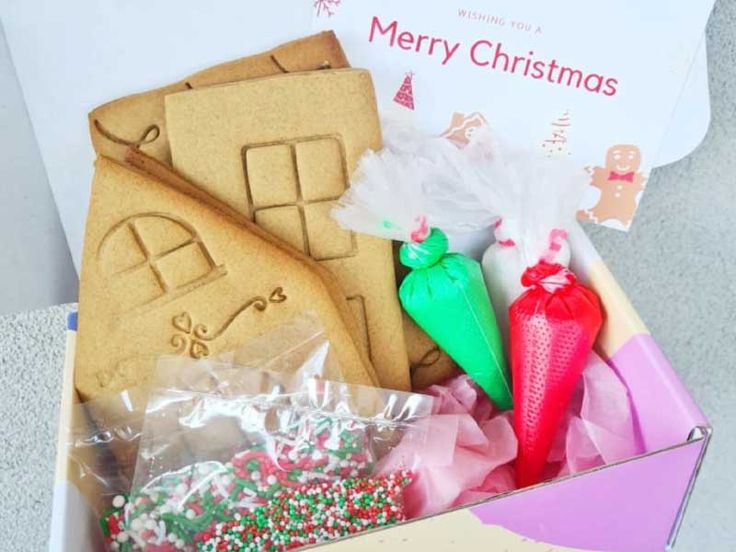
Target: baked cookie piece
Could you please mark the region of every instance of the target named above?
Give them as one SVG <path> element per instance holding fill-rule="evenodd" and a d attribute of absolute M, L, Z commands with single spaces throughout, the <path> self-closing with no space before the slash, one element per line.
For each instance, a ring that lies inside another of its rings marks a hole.
<path fill-rule="evenodd" d="M 442 383 L 460 371 L 457 365 L 404 311 L 403 316 L 405 338 L 411 367 L 411 383 L 413 391 L 422 391 L 433 385 Z"/>
<path fill-rule="evenodd" d="M 349 65 L 341 46 L 333 32 L 324 32 L 284 44 L 266 52 L 218 65 L 196 73 L 176 83 L 154 90 L 122 98 L 100 106 L 89 114 L 89 125 L 93 147 L 98 154 L 122 161 L 129 146 L 138 147 L 147 154 L 169 164 L 170 158 L 164 112 L 164 98 L 167 94 L 190 89 L 290 72 L 308 71 L 330 67 L 343 68 Z"/>
<path fill-rule="evenodd" d="M 364 344 L 383 387 L 406 390 L 410 388 L 409 365 L 403 336 L 401 311 L 397 295 L 391 245 L 389 241 L 342 230 L 331 217 L 330 211 L 346 188 L 359 159 L 366 150 L 381 148 L 381 135 L 371 77 L 366 70 L 345 69 L 298 73 L 245 81 L 173 94 L 166 97 L 166 119 L 174 167 L 203 190 L 249 218 L 263 228 L 319 262 L 335 275 L 364 331 Z"/>
<path fill-rule="evenodd" d="M 353 323 L 346 302 L 331 289 L 336 286 L 302 256 L 249 229 L 252 225 L 185 193 L 182 187 L 172 186 L 106 158 L 98 158 L 86 229 L 81 276 L 75 374 L 75 384 L 83 401 L 147 383 L 160 355 L 175 354 L 201 358 L 233 350 L 247 341 L 308 311 L 315 312 L 323 323 L 338 358 L 345 382 L 375 385 L 371 364 L 347 326 Z"/>

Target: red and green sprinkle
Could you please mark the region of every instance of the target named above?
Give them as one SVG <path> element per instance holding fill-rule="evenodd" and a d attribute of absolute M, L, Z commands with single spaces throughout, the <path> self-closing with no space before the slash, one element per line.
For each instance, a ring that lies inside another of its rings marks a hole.
<path fill-rule="evenodd" d="M 320 543 L 368 530 L 392 525 L 406 520 L 402 494 L 405 487 L 411 483 L 413 477 L 410 471 L 401 471 L 386 476 L 347 479 L 328 483 L 315 483 L 284 491 L 266 505 L 236 515 L 229 521 L 219 523 L 195 536 L 198 552 L 241 551 L 278 552 Z"/>
<path fill-rule="evenodd" d="M 214 525 L 232 520 L 234 516 L 268 507 L 273 500 L 309 485 L 331 483 L 338 480 L 352 481 L 367 476 L 373 471 L 374 460 L 364 424 L 355 421 L 329 417 L 319 417 L 301 425 L 299 435 L 272 437 L 268 443 L 255 446 L 237 454 L 227 462 L 203 462 L 160 475 L 129 497 L 116 497 L 112 508 L 104 513 L 100 520 L 109 550 L 122 552 L 149 551 L 164 552 L 193 549 L 193 538 Z"/>

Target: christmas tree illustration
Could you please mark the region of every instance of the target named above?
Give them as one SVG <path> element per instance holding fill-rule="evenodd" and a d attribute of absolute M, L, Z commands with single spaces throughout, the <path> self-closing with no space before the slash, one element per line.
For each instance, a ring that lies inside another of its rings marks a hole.
<path fill-rule="evenodd" d="M 414 111 L 414 98 L 412 81 L 414 74 L 410 72 L 406 74 L 402 83 L 395 95 L 393 101 L 402 106 L 410 110 Z"/>
<path fill-rule="evenodd" d="M 571 126 L 571 115 L 570 110 L 566 110 L 563 114 L 551 123 L 551 136 L 542 142 L 542 148 L 547 157 L 558 157 L 572 155 L 569 149 L 568 136 L 568 132 Z"/>

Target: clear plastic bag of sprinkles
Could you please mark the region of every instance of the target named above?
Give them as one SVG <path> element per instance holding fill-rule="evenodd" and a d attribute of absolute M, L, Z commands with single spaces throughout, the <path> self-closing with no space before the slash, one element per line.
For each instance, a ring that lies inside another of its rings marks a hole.
<path fill-rule="evenodd" d="M 132 485 L 141 433 L 150 389 L 166 388 L 228 396 L 248 394 L 266 394 L 276 395 L 300 388 L 307 379 L 339 376 L 337 361 L 319 319 L 307 312 L 285 324 L 247 343 L 237 350 L 212 359 L 206 358 L 200 360 L 184 357 L 161 357 L 149 387 L 133 389 L 80 404 L 74 409 L 69 433 L 71 439 L 68 444 L 75 477 L 98 518 L 101 530 L 100 547 L 116 550 L 133 549 L 133 542 L 126 539 L 124 511 Z"/>
<path fill-rule="evenodd" d="M 253 550 L 284 550 L 351 534 L 357 531 L 404 520 L 400 491 L 409 483 L 416 458 L 406 457 L 398 473 L 373 477 L 374 465 L 404 438 L 423 441 L 427 433 L 417 430 L 432 412 L 431 397 L 315 379 L 309 379 L 300 390 L 233 396 L 168 389 L 154 390 L 149 399 L 133 488 L 126 510 L 125 528 L 116 540 L 130 550 L 222 550 L 223 542 L 241 543 L 231 549 L 247 549 L 247 541 Z M 377 511 L 374 502 L 384 502 L 385 510 Z"/>

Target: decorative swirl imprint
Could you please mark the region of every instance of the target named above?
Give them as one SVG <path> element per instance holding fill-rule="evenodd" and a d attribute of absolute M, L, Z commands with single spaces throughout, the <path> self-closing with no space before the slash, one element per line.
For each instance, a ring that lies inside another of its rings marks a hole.
<path fill-rule="evenodd" d="M 281 287 L 276 287 L 268 298 L 261 296 L 255 296 L 247 301 L 230 316 L 218 330 L 211 332 L 208 325 L 201 323 L 194 323 L 192 316 L 186 311 L 174 317 L 171 322 L 175 329 L 183 333 L 175 333 L 170 340 L 171 345 L 176 349 L 176 354 L 184 355 L 188 354 L 191 358 L 198 359 L 209 356 L 210 352 L 207 342 L 211 342 L 223 335 L 239 316 L 251 308 L 261 312 L 265 311 L 269 304 L 277 304 L 285 302 L 288 298 Z"/>
<path fill-rule="evenodd" d="M 155 124 L 148 126 L 137 140 L 126 140 L 115 135 L 103 127 L 99 120 L 95 119 L 93 123 L 95 127 L 104 137 L 113 142 L 121 145 L 139 147 L 139 146 L 151 143 L 158 139 L 161 134 L 161 131 L 159 126 Z"/>
<path fill-rule="evenodd" d="M 282 65 L 275 55 L 271 55 L 270 57 L 272 61 L 282 73 L 290 73 L 293 72 L 289 70 L 283 65 Z M 331 69 L 331 63 L 327 60 L 323 60 L 319 65 L 315 67 L 315 70 L 320 70 Z"/>
<path fill-rule="evenodd" d="M 428 367 L 433 365 L 439 361 L 441 357 L 441 352 L 438 346 L 434 346 L 434 347 L 425 352 L 421 359 L 411 365 L 410 370 L 412 374 L 418 369 Z"/>

